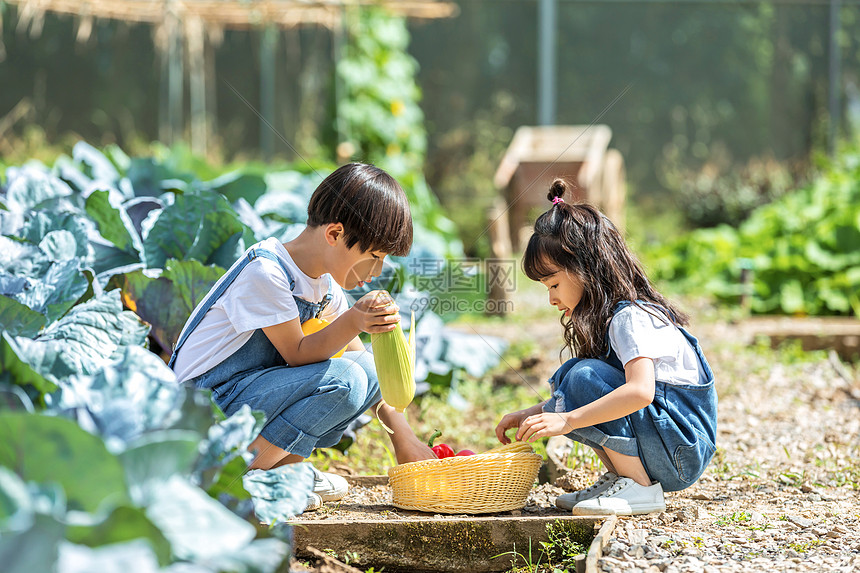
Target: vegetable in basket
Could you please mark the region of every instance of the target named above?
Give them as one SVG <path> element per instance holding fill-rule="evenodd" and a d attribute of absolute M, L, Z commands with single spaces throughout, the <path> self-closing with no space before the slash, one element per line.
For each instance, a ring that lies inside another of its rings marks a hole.
<path fill-rule="evenodd" d="M 436 429 L 428 441 L 428 446 L 430 446 L 438 459 L 441 459 L 449 457 L 474 455 L 473 451 L 466 449 L 460 451 L 455 454 L 454 450 L 448 445 L 443 443 L 434 446 L 433 443 L 437 437 L 441 435 L 441 431 Z"/>

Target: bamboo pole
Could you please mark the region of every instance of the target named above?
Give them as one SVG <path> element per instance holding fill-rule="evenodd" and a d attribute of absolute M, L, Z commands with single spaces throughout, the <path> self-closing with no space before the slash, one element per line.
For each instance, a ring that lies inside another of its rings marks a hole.
<path fill-rule="evenodd" d="M 195 155 L 203 157 L 207 155 L 207 122 L 205 42 L 205 30 L 203 22 L 198 17 L 193 17 L 187 22 L 186 31 L 188 45 L 190 102 L 191 136 L 191 149 Z"/>
<path fill-rule="evenodd" d="M 278 29 L 270 23 L 262 30 L 261 37 L 260 62 L 260 106 L 261 110 L 260 133 L 260 147 L 266 161 L 270 161 L 273 155 L 275 135 L 274 131 L 275 121 L 275 112 L 276 88 L 275 84 L 276 68 L 276 54 L 278 42 Z"/>
<path fill-rule="evenodd" d="M 171 145 L 182 138 L 184 130 L 183 106 L 184 100 L 184 44 L 182 31 L 178 15 L 172 10 L 168 10 L 168 32 L 169 36 L 168 55 L 168 130 L 169 136 L 166 142 Z"/>

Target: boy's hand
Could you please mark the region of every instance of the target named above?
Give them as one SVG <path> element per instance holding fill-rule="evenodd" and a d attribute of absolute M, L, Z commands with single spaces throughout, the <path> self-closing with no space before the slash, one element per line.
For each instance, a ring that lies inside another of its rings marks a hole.
<path fill-rule="evenodd" d="M 368 293 L 356 302 L 350 310 L 355 325 L 359 330 L 369 333 L 380 333 L 393 330 L 400 320 L 399 309 L 390 294 L 383 290 L 376 290 Z"/>

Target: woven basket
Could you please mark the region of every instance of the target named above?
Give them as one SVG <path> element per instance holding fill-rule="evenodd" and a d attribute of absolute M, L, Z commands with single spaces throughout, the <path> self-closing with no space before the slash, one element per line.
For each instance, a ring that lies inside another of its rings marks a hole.
<path fill-rule="evenodd" d="M 397 508 L 438 513 L 463 514 L 493 513 L 523 508 L 538 473 L 543 458 L 534 453 L 529 443 L 514 442 L 485 452 L 469 456 L 459 456 L 401 464 L 389 469 L 389 483 L 393 496 L 392 502 Z"/>

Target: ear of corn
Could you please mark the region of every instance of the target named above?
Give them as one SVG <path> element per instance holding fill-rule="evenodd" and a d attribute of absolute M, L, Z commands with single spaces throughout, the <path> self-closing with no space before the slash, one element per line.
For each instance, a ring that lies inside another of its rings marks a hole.
<path fill-rule="evenodd" d="M 315 333 L 330 324 L 327 320 L 315 318 L 311 318 L 301 324 L 302 331 L 305 336 Z M 342 356 L 346 349 L 346 346 L 333 355 L 332 358 L 337 358 Z"/>
<path fill-rule="evenodd" d="M 414 316 L 413 312 L 409 339 L 407 340 L 399 323 L 392 331 L 371 335 L 373 354 L 383 400 L 399 412 L 403 412 L 413 399 L 415 391 L 414 371 L 415 359 L 415 341 L 416 343 Z"/>

